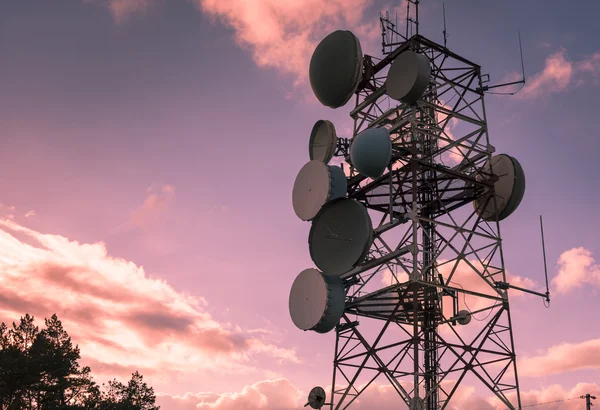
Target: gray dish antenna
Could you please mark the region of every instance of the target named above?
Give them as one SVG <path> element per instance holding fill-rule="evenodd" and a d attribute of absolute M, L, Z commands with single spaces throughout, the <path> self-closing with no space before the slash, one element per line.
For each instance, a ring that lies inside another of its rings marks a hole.
<path fill-rule="evenodd" d="M 319 120 L 314 125 L 310 136 L 309 145 L 309 154 L 310 160 L 316 160 L 328 163 L 335 153 L 337 146 L 337 142 L 338 140 L 335 128 L 332 122 L 325 120 Z"/>
<path fill-rule="evenodd" d="M 340 167 L 328 165 L 318 160 L 312 160 L 303 166 L 297 176 L 292 193 L 292 200 L 294 211 L 299 218 L 305 221 L 312 220 L 326 203 L 332 200 L 345 197 L 347 192 L 347 180 L 343 170 Z"/>
<path fill-rule="evenodd" d="M 465 310 L 460 310 L 457 315 L 456 320 L 460 325 L 466 325 L 470 323 L 472 318 L 472 314 L 469 311 Z"/>
<path fill-rule="evenodd" d="M 308 398 L 308 402 L 303 406 L 305 407 L 309 406 L 313 409 L 320 409 L 328 403 L 325 403 L 326 399 L 326 395 L 325 391 L 322 387 L 318 386 L 313 388 L 310 392 Z"/>
<path fill-rule="evenodd" d="M 364 260 L 373 241 L 373 228 L 371 219 L 364 205 L 353 199 L 342 198 L 330 202 L 325 205 L 313 220 L 309 235 L 309 249 L 312 260 L 325 275 L 340 275 L 351 270 Z"/>
<path fill-rule="evenodd" d="M 490 192 L 486 192 L 479 198 L 474 201 L 474 208 L 481 218 L 487 221 L 492 221 L 496 220 L 496 209 L 498 214 L 497 216 L 499 221 L 504 219 L 511 215 L 517 208 L 523 199 L 526 186 L 525 174 L 519 162 L 514 158 L 505 154 L 500 154 L 493 157 L 484 164 L 482 171 L 477 177 L 478 181 L 482 181 L 489 177 L 485 174 L 493 174 L 499 178 L 494 184 L 495 199 Z"/>
<path fill-rule="evenodd" d="M 401 101 L 407 104 L 413 104 L 419 99 L 429 84 L 431 73 L 431 66 L 428 57 L 423 54 L 418 54 L 411 50 L 407 50 L 400 54 L 394 61 L 389 69 L 386 81 L 386 90 L 388 95 L 395 100 Z"/>
<path fill-rule="evenodd" d="M 322 40 L 316 48 L 310 61 L 309 76 L 312 89 L 316 97 L 323 105 L 333 108 L 339 108 L 347 103 L 356 90 L 362 76 L 362 51 L 359 39 L 350 31 L 339 30 L 330 34 Z"/>
<path fill-rule="evenodd" d="M 385 170 L 389 166 L 392 156 L 392 145 L 389 132 L 386 128 L 369 128 L 356 135 L 353 139 L 350 148 L 350 155 L 352 164 L 358 172 L 373 179 L 378 178 Z"/>
<path fill-rule="evenodd" d="M 302 330 L 312 330 L 318 333 L 326 333 L 335 328 L 343 314 L 345 306 L 345 289 L 341 278 L 334 276 L 327 276 L 315 269 L 306 269 L 299 274 L 293 283 L 289 298 L 289 310 L 291 318 L 296 327 Z"/>

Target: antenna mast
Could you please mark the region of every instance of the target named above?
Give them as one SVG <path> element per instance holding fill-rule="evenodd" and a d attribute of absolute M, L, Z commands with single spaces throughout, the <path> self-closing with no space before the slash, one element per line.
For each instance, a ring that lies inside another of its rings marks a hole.
<path fill-rule="evenodd" d="M 327 400 L 324 389 L 316 387 L 311 391 L 307 405 L 313 408 L 348 409 L 376 378 L 390 384 L 408 410 L 447 410 L 461 383 L 487 388 L 509 410 L 521 409 L 521 404 L 508 291 L 512 289 L 539 295 L 549 302 L 547 274 L 545 295 L 508 284 L 499 224 L 517 209 L 525 193 L 525 174 L 519 162 L 512 156 L 496 153 L 489 140 L 484 95 L 490 88 L 480 66 L 446 48 L 445 6 L 443 46 L 419 34 L 418 0 L 407 0 L 406 30 L 400 30 L 387 13 L 381 17 L 383 59 L 363 56 L 358 38 L 348 31 L 333 31 L 317 46 L 310 62 L 310 83 L 316 97 L 325 107 L 341 108 L 353 97 L 356 103 L 349 114 L 355 124 L 350 141 L 338 137 L 333 123 L 319 119 L 310 134 L 310 161 L 301 168 L 292 191 L 294 210 L 299 218 L 310 223 L 308 246 L 315 268 L 304 269 L 295 280 L 290 293 L 290 316 L 299 329 L 325 333 L 335 330 L 336 340 L 331 395 Z M 349 166 L 349 176 L 339 167 L 328 164 L 333 156 L 343 157 Z M 545 262 L 543 225 L 540 217 Z M 347 50 L 343 57 L 336 50 Z"/>
<path fill-rule="evenodd" d="M 442 3 L 443 9 L 443 24 L 444 26 L 443 33 L 444 47 L 447 47 L 447 36 L 446 23 L 445 4 L 446 3 Z"/>

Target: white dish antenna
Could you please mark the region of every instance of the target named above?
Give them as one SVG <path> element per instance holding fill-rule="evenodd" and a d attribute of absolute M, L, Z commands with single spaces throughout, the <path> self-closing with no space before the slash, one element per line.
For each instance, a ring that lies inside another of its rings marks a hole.
<path fill-rule="evenodd" d="M 310 160 L 316 160 L 328 163 L 335 153 L 337 146 L 337 142 L 338 140 L 335 128 L 332 122 L 325 120 L 319 120 L 314 125 L 310 136 L 309 145 L 309 154 Z"/>
<path fill-rule="evenodd" d="M 456 320 L 460 325 L 466 325 L 470 323 L 472 318 L 472 314 L 469 311 L 465 310 L 460 310 L 457 315 Z"/>
<path fill-rule="evenodd" d="M 477 180 L 482 181 L 490 177 L 487 175 L 492 174 L 496 175 L 498 179 L 494 184 L 495 199 L 490 192 L 486 192 L 479 198 L 473 202 L 476 211 L 485 221 L 496 221 L 496 212 L 499 221 L 504 219 L 511 215 L 517 208 L 523 199 L 526 186 L 525 174 L 519 162 L 514 158 L 505 154 L 500 154 L 492 157 L 491 161 L 487 161 L 482 168 L 483 173 L 478 175 Z"/>
<path fill-rule="evenodd" d="M 299 218 L 305 221 L 312 220 L 327 202 L 335 199 L 345 197 L 347 192 L 347 180 L 343 170 L 337 166 L 331 166 L 317 160 L 312 160 L 303 166 L 297 176 L 292 193 L 292 200 L 294 211 Z"/>
<path fill-rule="evenodd" d="M 364 260 L 373 241 L 373 229 L 372 222 L 365 206 L 354 199 L 341 198 L 326 204 L 313 220 L 309 236 L 309 249 L 312 260 L 325 275 L 340 275 L 351 270 Z"/>
<path fill-rule="evenodd" d="M 358 172 L 373 179 L 377 178 L 382 175 L 385 170 L 389 165 L 392 157 L 392 145 L 389 132 L 386 128 L 369 128 L 356 135 L 351 142 L 350 153 L 352 164 Z"/>
<path fill-rule="evenodd" d="M 386 81 L 386 90 L 388 95 L 395 100 L 401 101 L 407 104 L 413 104 L 418 100 L 429 85 L 431 74 L 431 67 L 429 59 L 423 54 L 418 54 L 411 50 L 407 50 L 400 54 L 394 61 L 389 69 Z"/>
<path fill-rule="evenodd" d="M 312 89 L 316 97 L 323 105 L 333 108 L 339 108 L 347 103 L 356 90 L 362 76 L 362 51 L 359 39 L 350 31 L 339 30 L 330 34 L 322 40 L 316 48 L 310 61 L 309 76 Z"/>
<path fill-rule="evenodd" d="M 292 285 L 289 298 L 289 310 L 291 318 L 296 327 L 302 330 L 312 330 L 318 333 L 326 333 L 335 328 L 343 314 L 345 306 L 345 289 L 341 278 L 334 276 L 327 276 L 315 269 L 306 269 L 299 274 Z"/>

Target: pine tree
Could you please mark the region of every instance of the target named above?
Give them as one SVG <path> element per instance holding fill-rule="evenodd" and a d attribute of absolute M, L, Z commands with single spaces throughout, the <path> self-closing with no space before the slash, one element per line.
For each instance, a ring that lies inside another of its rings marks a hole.
<path fill-rule="evenodd" d="M 33 324 L 34 318 L 27 313 L 20 321 L 18 327 L 14 322 L 11 330 L 3 321 L 0 325 L 0 410 L 160 410 L 155 404 L 156 398 L 153 389 L 143 382 L 143 376 L 136 371 L 126 386 L 116 380 L 110 381 L 104 393 L 92 379 L 90 367 L 80 367 L 80 351 L 78 346 L 74 346 L 70 337 L 55 314 L 49 319 L 45 319 L 46 328 L 41 331 Z"/>

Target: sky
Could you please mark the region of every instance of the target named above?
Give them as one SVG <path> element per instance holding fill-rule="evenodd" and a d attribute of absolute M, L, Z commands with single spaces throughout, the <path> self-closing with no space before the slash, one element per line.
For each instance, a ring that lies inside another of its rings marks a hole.
<path fill-rule="evenodd" d="M 315 385 L 330 386 L 335 336 L 300 331 L 292 324 L 287 308 L 289 289 L 298 272 L 313 266 L 307 248 L 308 225 L 294 215 L 290 196 L 297 172 L 308 160 L 308 138 L 315 120 L 330 119 L 342 137 L 351 137 L 350 104 L 336 110 L 319 105 L 308 83 L 308 62 L 316 44 L 332 30 L 350 29 L 360 38 L 364 53 L 380 57 L 379 12 L 403 10 L 400 1 L 350 0 L 17 0 L 0 3 L 0 287 L 0 321 L 11 322 L 29 312 L 39 321 L 56 313 L 81 351 L 83 364 L 90 365 L 96 380 L 127 379 L 137 369 L 154 388 L 163 410 L 274 410 L 303 408 L 308 391 Z M 494 83 L 515 79 L 520 70 L 517 28 L 521 31 L 527 83 L 518 96 L 486 96 L 489 136 L 497 151 L 517 157 L 528 178 L 525 197 L 518 210 L 501 224 L 506 268 L 511 275 L 539 291 L 545 291 L 538 215 L 543 214 L 552 303 L 548 310 L 538 297 L 510 294 L 523 405 L 532 405 L 600 393 L 600 326 L 595 318 L 600 309 L 600 245 L 598 241 L 600 186 L 597 177 L 597 94 L 600 90 L 600 3 L 589 1 L 562 2 L 449 0 L 445 3 L 449 48 L 482 66 Z M 422 0 L 420 11 L 420 34 L 442 43 L 442 2 Z M 489 394 L 465 387 L 452 405 L 461 409 L 500 410 L 489 399 Z M 383 410 L 395 393 L 382 379 L 367 392 L 357 409 L 367 409 L 375 399 Z M 582 399 L 533 407 L 541 409 L 582 409 Z"/>

